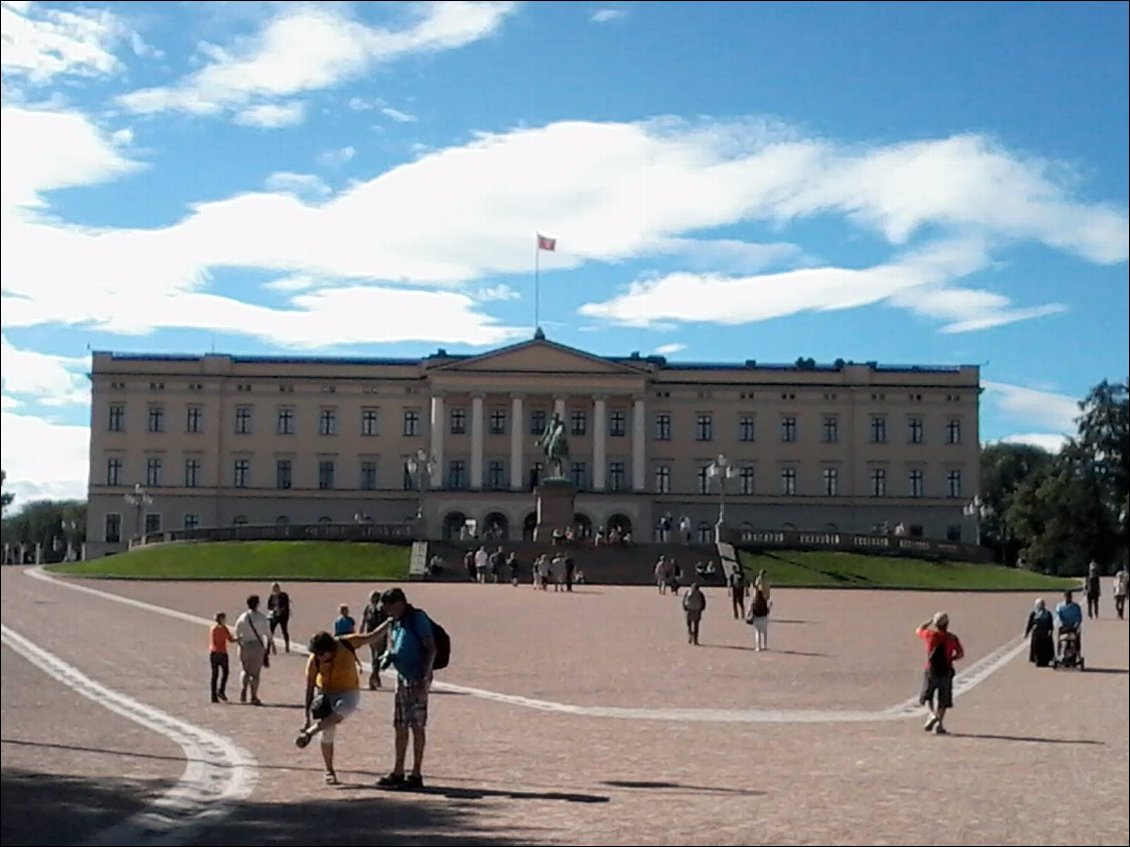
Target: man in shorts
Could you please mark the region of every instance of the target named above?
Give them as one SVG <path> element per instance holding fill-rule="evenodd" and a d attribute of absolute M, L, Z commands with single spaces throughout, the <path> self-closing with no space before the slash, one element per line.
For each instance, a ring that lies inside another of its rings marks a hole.
<path fill-rule="evenodd" d="M 916 635 L 925 642 L 927 656 L 920 699 L 920 703 L 930 709 L 930 716 L 924 727 L 925 731 L 940 735 L 945 734 L 944 719 L 947 710 L 952 707 L 954 667 L 952 663 L 965 657 L 960 640 L 948 630 L 949 618 L 945 612 L 936 612 L 931 619 L 917 628 Z"/>

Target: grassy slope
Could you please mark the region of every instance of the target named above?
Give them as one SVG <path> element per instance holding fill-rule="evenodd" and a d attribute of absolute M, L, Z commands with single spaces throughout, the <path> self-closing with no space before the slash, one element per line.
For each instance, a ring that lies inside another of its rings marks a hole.
<path fill-rule="evenodd" d="M 795 586 L 972 590 L 1017 590 L 1060 589 L 1076 586 L 1080 580 L 1051 577 L 1022 570 L 964 562 L 937 562 L 905 557 L 875 556 L 838 552 L 814 551 L 775 551 L 763 554 L 739 553 L 744 567 L 753 574 L 763 568 L 768 571 L 772 585 Z"/>
<path fill-rule="evenodd" d="M 264 542 L 186 543 L 163 545 L 74 564 L 50 567 L 53 571 L 84 576 L 164 579 L 248 579 L 401 580 L 408 576 L 410 547 L 369 543 L 299 542 Z"/>

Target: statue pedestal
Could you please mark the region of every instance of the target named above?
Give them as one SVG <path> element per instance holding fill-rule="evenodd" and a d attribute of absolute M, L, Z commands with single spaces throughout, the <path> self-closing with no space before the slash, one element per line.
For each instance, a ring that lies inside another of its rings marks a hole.
<path fill-rule="evenodd" d="M 574 525 L 574 513 L 575 489 L 571 481 L 564 479 L 546 479 L 536 487 L 537 505 L 537 525 L 535 531 L 535 540 L 548 541 L 552 539 L 553 531 L 558 530 L 563 533 L 568 527 Z"/>

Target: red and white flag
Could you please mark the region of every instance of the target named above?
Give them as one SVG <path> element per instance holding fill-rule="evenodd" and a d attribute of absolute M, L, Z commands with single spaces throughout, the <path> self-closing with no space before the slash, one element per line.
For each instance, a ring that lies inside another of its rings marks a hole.
<path fill-rule="evenodd" d="M 537 237 L 537 246 L 539 250 L 551 251 L 555 251 L 556 247 L 556 238 L 551 238 L 538 234 Z"/>

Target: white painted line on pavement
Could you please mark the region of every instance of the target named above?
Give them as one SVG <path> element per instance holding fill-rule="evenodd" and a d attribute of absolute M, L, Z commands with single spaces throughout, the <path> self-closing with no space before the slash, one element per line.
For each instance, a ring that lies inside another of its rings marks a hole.
<path fill-rule="evenodd" d="M 231 813 L 233 803 L 249 797 L 258 779 L 257 763 L 253 757 L 228 738 L 185 721 L 100 684 L 57 656 L 38 646 L 6 625 L 0 624 L 2 643 L 17 652 L 40 670 L 92 701 L 170 739 L 183 749 L 187 761 L 184 773 L 176 784 L 142 811 L 94 836 L 84 843 L 92 847 L 109 847 L 113 845 L 176 845 L 186 843 L 200 827 L 212 825 Z"/>

